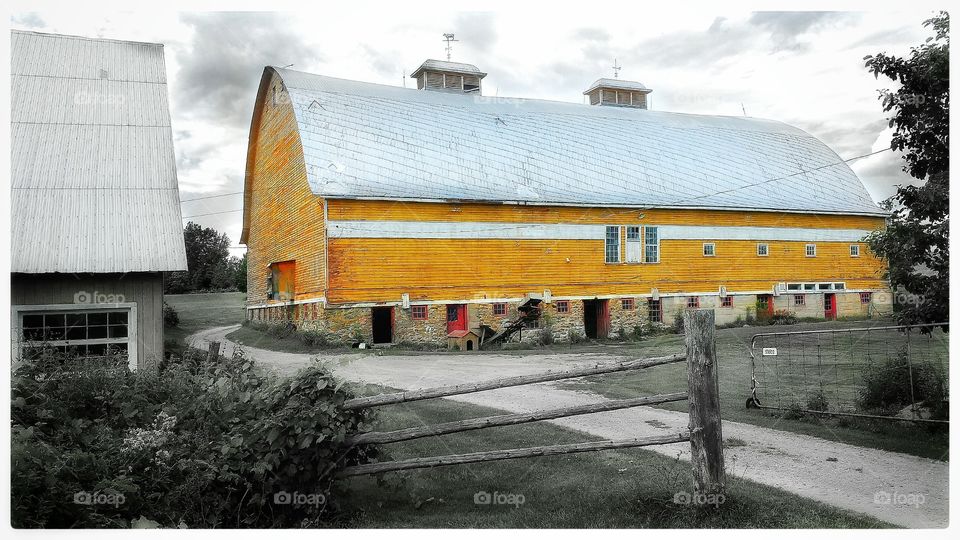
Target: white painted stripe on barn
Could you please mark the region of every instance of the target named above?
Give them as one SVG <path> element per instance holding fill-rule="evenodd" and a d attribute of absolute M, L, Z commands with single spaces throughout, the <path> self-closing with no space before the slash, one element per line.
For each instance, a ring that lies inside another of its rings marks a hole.
<path fill-rule="evenodd" d="M 584 224 L 547 224 L 525 223 L 392 221 L 362 221 L 334 220 L 328 222 L 328 237 L 333 238 L 404 238 L 427 239 L 535 239 L 558 240 L 604 240 L 606 225 Z M 667 225 L 658 227 L 660 240 L 753 240 L 762 241 L 857 242 L 872 231 L 859 229 L 792 228 L 764 227 Z"/>

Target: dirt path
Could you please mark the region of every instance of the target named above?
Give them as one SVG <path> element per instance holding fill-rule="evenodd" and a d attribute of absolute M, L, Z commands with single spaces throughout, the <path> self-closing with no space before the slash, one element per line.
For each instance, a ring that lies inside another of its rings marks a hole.
<path fill-rule="evenodd" d="M 853 446 L 812 437 L 740 423 L 724 421 L 723 428 L 724 439 L 738 439 L 737 444 L 724 449 L 728 473 L 905 527 L 945 527 L 948 523 L 948 463 L 902 454 Z M 379 356 L 368 352 L 325 356 L 339 376 L 351 381 L 378 384 L 406 390 L 461 383 L 611 361 L 616 358 L 606 354 L 454 355 L 427 355 Z M 687 417 L 685 413 L 643 407 L 553 420 L 554 424 L 604 438 L 617 439 L 678 432 L 686 429 Z M 524 412 L 605 401 L 603 397 L 592 393 L 559 388 L 551 382 L 457 396 L 449 399 L 514 412 Z M 283 373 L 292 373 L 311 362 L 309 355 L 269 351 L 243 346 L 250 357 Z M 210 329 L 190 337 L 200 346 L 212 339 L 223 342 L 229 353 L 234 345 L 223 337 L 236 326 Z M 688 444 L 653 447 L 655 452 L 688 460 Z M 892 502 L 882 502 L 888 493 Z"/>

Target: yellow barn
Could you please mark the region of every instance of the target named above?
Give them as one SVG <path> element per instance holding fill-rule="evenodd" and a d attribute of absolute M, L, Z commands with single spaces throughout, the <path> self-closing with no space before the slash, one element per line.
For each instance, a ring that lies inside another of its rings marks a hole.
<path fill-rule="evenodd" d="M 812 135 L 783 123 L 753 118 L 692 115 L 647 110 L 650 89 L 630 80 L 600 79 L 587 89 L 585 104 L 483 96 L 483 72 L 468 64 L 428 60 L 414 73 L 417 89 L 358 82 L 270 67 L 264 69 L 252 120 L 246 169 L 242 242 L 249 246 L 247 318 L 261 321 L 292 320 L 299 326 L 372 343 L 421 342 L 446 343 L 448 335 L 488 327 L 494 331 L 517 317 L 517 307 L 535 298 L 543 312 L 536 324 L 558 339 L 611 336 L 653 324 L 670 324 L 678 312 L 690 308 L 715 308 L 719 324 L 780 311 L 821 318 L 870 315 L 892 309 L 882 262 L 870 253 L 862 238 L 884 225 L 885 215 L 872 201 L 858 177 L 838 155 Z"/>

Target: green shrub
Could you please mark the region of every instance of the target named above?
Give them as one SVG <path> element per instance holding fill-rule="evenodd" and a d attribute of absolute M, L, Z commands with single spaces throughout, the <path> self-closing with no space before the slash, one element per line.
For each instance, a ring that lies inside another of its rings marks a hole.
<path fill-rule="evenodd" d="M 673 333 L 678 334 L 685 334 L 684 323 L 684 309 L 679 309 L 674 314 L 672 328 Z"/>
<path fill-rule="evenodd" d="M 787 310 L 778 310 L 767 317 L 767 322 L 772 325 L 788 325 L 797 324 L 798 321 L 795 315 Z"/>
<path fill-rule="evenodd" d="M 344 516 L 350 508 L 332 480 L 337 469 L 377 457 L 374 446 L 347 447 L 343 442 L 346 435 L 366 427 L 369 413 L 343 410 L 342 403 L 353 396 L 321 366 L 314 365 L 285 380 L 263 375 L 240 351 L 231 358 L 208 363 L 200 353 L 158 372 L 134 371 L 53 357 L 18 363 L 12 378 L 12 524 L 16 527 L 74 528 L 79 527 L 127 527 L 141 515 L 166 527 L 284 527 L 325 524 Z M 310 504 L 285 504 L 275 496 L 284 492 L 304 494 Z M 102 504 L 84 504 L 91 497 Z"/>
<path fill-rule="evenodd" d="M 906 347 L 899 349 L 897 356 L 869 366 L 863 373 L 863 387 L 858 397 L 858 405 L 862 410 L 870 412 L 894 413 L 911 404 L 914 398 L 919 405 L 930 408 L 933 418 L 945 418 L 947 414 L 947 388 L 946 377 L 938 367 L 930 364 L 916 363 L 912 364 L 912 373 Z M 911 378 L 913 383 L 911 393 Z"/>
<path fill-rule="evenodd" d="M 578 330 L 572 329 L 568 331 L 568 339 L 569 343 L 574 344 L 582 343 L 587 341 L 586 335 L 582 332 Z"/>
<path fill-rule="evenodd" d="M 829 410 L 829 404 L 825 395 L 822 390 L 817 390 L 808 396 L 806 404 L 806 409 L 812 411 L 824 412 Z"/>
<path fill-rule="evenodd" d="M 178 313 L 174 308 L 164 301 L 163 304 L 162 311 L 164 326 L 167 328 L 173 328 L 179 326 L 179 317 Z"/>

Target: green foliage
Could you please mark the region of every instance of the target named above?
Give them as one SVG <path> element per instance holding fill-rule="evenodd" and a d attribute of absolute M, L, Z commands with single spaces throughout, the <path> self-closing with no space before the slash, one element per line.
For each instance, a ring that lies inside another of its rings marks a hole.
<path fill-rule="evenodd" d="M 246 290 L 246 254 L 242 259 L 229 256 L 230 238 L 210 227 L 204 227 L 190 221 L 184 228 L 184 238 L 187 258 L 188 270 L 168 273 L 165 282 L 165 293 L 174 294 L 215 291 Z"/>
<path fill-rule="evenodd" d="M 814 411 L 819 411 L 821 412 L 829 410 L 829 402 L 821 388 L 810 394 L 808 397 L 805 405 L 807 410 Z"/>
<path fill-rule="evenodd" d="M 858 398 L 858 406 L 866 412 L 895 413 L 915 400 L 917 404 L 930 409 L 934 418 L 945 418 L 947 414 L 947 386 L 945 374 L 933 364 L 915 363 L 911 365 L 907 350 L 904 346 L 898 353 L 896 357 L 888 359 L 884 362 L 871 365 L 863 374 L 863 388 Z"/>
<path fill-rule="evenodd" d="M 788 325 L 797 324 L 798 320 L 796 315 L 787 310 L 778 310 L 768 317 L 767 322 L 772 325 Z"/>
<path fill-rule="evenodd" d="M 284 527 L 327 524 L 349 510 L 332 477 L 342 467 L 376 458 L 376 449 L 368 446 L 348 447 L 343 442 L 347 434 L 366 428 L 369 413 L 343 410 L 342 403 L 353 396 L 324 368 L 314 364 L 288 379 L 263 376 L 242 353 L 209 364 L 198 354 L 158 372 L 136 372 L 55 358 L 20 363 L 13 374 L 12 435 L 12 524 L 16 527 L 134 527 L 156 523 L 165 527 Z M 319 504 L 286 504 L 274 497 L 281 492 L 306 494 Z M 99 497 L 100 503 L 82 505 L 84 493 Z"/>
<path fill-rule="evenodd" d="M 163 315 L 164 328 L 174 328 L 179 326 L 179 315 L 177 311 L 164 300 L 162 309 Z"/>
<path fill-rule="evenodd" d="M 673 318 L 672 331 L 677 334 L 685 334 L 684 321 L 684 310 L 680 309 L 675 312 Z"/>
<path fill-rule="evenodd" d="M 943 322 L 948 320 L 949 278 L 949 17 L 945 11 L 923 24 L 933 29 L 934 35 L 904 58 L 883 54 L 865 57 L 865 66 L 877 77 L 882 75 L 893 80 L 899 86 L 896 91 L 882 90 L 880 94 L 883 110 L 891 114 L 889 124 L 894 130 L 890 148 L 903 153 L 904 171 L 925 183 L 920 186 L 899 186 L 896 195 L 885 203 L 892 213 L 885 229 L 871 234 L 866 239 L 872 251 L 889 262 L 885 276 L 896 290 L 901 287 L 918 301 L 897 304 L 895 315 L 901 323 Z"/>

